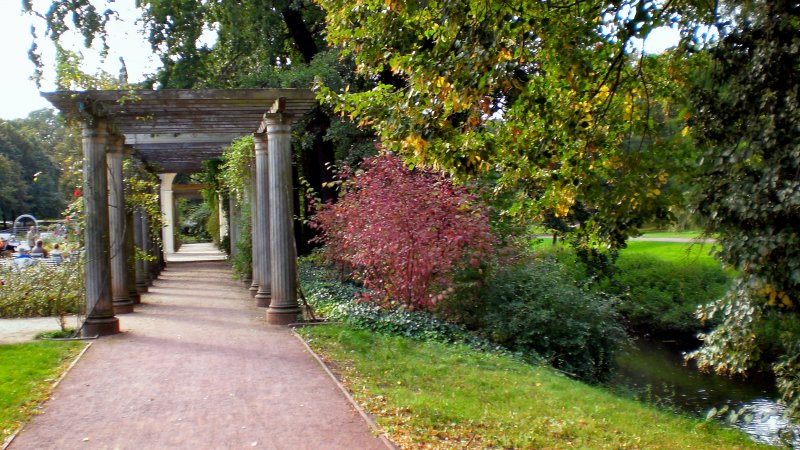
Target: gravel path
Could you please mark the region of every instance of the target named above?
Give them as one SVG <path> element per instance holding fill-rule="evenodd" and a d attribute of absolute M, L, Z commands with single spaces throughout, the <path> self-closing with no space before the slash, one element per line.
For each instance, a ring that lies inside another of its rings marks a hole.
<path fill-rule="evenodd" d="M 45 331 L 55 331 L 60 329 L 57 317 L 39 317 L 41 318 L 17 319 L 0 319 L 0 344 L 4 344 L 24 342 L 33 340 L 36 334 Z M 75 316 L 69 316 L 66 321 L 68 327 L 75 328 L 77 324 Z"/>
<path fill-rule="evenodd" d="M 228 267 L 222 261 L 172 262 L 146 294 L 134 313 L 119 316 L 123 333 L 100 339 L 89 350 L 58 387 L 41 415 L 35 417 L 14 440 L 9 449 L 225 449 L 248 448 L 291 449 L 386 449 L 338 389 L 287 328 L 267 325 L 263 309 L 256 308 L 246 289 L 231 279 Z"/>

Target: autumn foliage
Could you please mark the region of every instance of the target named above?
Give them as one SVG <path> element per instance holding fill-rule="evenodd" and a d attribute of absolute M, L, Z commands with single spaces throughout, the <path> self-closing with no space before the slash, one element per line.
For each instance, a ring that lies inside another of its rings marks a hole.
<path fill-rule="evenodd" d="M 429 309 L 450 292 L 450 277 L 454 270 L 465 265 L 477 266 L 492 250 L 493 239 L 487 218 L 476 199 L 465 188 L 453 185 L 449 178 L 439 172 L 421 168 L 410 169 L 395 155 L 383 154 L 364 161 L 357 172 L 347 168 L 338 176 L 342 183 L 342 195 L 337 203 L 325 205 L 315 216 L 314 225 L 322 231 L 320 239 L 325 243 L 325 254 L 328 259 L 353 270 L 353 275 L 371 291 L 368 300 L 386 305 L 400 305 L 410 309 Z"/>

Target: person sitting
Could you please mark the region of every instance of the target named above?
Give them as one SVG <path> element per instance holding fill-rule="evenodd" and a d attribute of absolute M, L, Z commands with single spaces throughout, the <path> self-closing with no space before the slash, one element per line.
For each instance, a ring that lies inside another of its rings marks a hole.
<path fill-rule="evenodd" d="M 63 262 L 62 252 L 61 252 L 59 244 L 55 243 L 57 244 L 54 244 L 53 248 L 50 252 L 50 256 L 54 261 L 55 263 L 59 263 Z"/>
<path fill-rule="evenodd" d="M 7 256 L 16 251 L 16 247 L 10 244 L 9 244 L 7 240 L 3 238 L 0 238 L 0 256 Z"/>
<path fill-rule="evenodd" d="M 36 241 L 35 246 L 30 252 L 30 255 L 34 257 L 48 257 L 48 252 L 44 249 L 43 245 L 43 241 L 41 239 Z"/>

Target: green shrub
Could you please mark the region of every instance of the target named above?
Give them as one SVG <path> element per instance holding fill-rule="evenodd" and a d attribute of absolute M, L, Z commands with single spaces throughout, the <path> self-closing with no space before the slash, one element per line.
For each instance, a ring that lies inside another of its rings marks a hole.
<path fill-rule="evenodd" d="M 498 350 L 498 346 L 469 332 L 459 325 L 445 321 L 426 311 L 412 311 L 402 308 L 384 308 L 358 300 L 365 292 L 364 288 L 350 281 L 342 280 L 334 270 L 321 265 L 315 256 L 300 259 L 299 269 L 301 286 L 309 302 L 315 311 L 327 319 L 346 323 L 354 328 L 408 337 L 419 340 L 466 344 L 474 348 Z"/>
<path fill-rule="evenodd" d="M 501 270 L 490 279 L 480 294 L 483 299 L 485 311 L 480 332 L 499 344 L 513 351 L 537 355 L 559 369 L 587 381 L 604 381 L 613 372 L 615 357 L 625 338 L 625 333 L 619 322 L 614 306 L 608 296 L 586 292 L 576 286 L 561 264 L 549 258 L 541 258 L 527 264 Z"/>
<path fill-rule="evenodd" d="M 82 313 L 85 303 L 84 277 L 83 264 L 78 260 L 68 260 L 57 266 L 49 266 L 39 263 L 27 268 L 5 267 L 0 268 L 0 314 L 0 318 L 22 318 L 27 317 L 62 316 Z"/>
<path fill-rule="evenodd" d="M 693 315 L 698 306 L 709 303 L 724 295 L 730 284 L 730 278 L 719 266 L 666 261 L 656 257 L 640 254 L 631 254 L 620 258 L 617 264 L 616 286 L 611 285 L 607 288 L 621 297 L 619 310 L 625 317 L 630 327 L 635 330 L 659 333 L 672 333 L 693 334 L 701 330 L 702 325 Z"/>

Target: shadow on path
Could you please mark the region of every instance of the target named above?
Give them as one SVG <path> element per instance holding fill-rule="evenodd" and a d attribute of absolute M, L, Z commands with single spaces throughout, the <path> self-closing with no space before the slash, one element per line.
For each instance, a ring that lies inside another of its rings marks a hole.
<path fill-rule="evenodd" d="M 224 449 L 233 448 L 306 449 L 386 449 L 337 388 L 287 328 L 267 325 L 263 309 L 257 308 L 241 284 L 232 280 L 225 261 L 170 263 L 134 313 L 119 316 L 123 333 L 96 341 L 56 390 L 41 415 L 35 417 L 14 440 L 9 449 Z"/>

